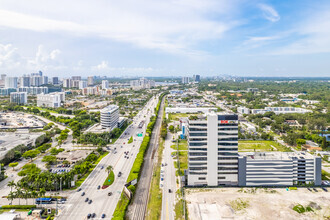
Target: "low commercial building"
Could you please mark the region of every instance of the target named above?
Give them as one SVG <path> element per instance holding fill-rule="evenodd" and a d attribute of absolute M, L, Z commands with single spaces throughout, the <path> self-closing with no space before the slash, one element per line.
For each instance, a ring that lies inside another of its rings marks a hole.
<path fill-rule="evenodd" d="M 37 95 L 37 106 L 40 107 L 46 107 L 57 108 L 61 106 L 61 104 L 65 102 L 65 92 L 54 92 L 56 93 L 45 94 L 41 94 Z"/>
<path fill-rule="evenodd" d="M 166 107 L 165 112 L 168 113 L 207 113 L 212 111 L 216 111 L 218 109 L 216 108 L 200 107 L 191 108 L 181 107 Z"/>
<path fill-rule="evenodd" d="M 240 153 L 238 160 L 238 186 L 290 186 L 298 184 L 308 184 L 313 183 L 316 185 L 321 185 L 321 157 L 315 156 L 305 152 L 304 153 L 288 152 L 251 152 L 247 153 Z"/>
<path fill-rule="evenodd" d="M 64 152 L 60 152 L 60 153 L 56 155 L 57 160 L 60 161 L 67 161 L 71 164 L 75 164 L 77 162 L 86 158 L 91 152 L 92 151 L 86 150 L 74 150 L 76 151 Z"/>
<path fill-rule="evenodd" d="M 10 95 L 10 102 L 13 103 L 20 104 L 18 105 L 23 105 L 27 103 L 27 92 L 12 92 Z"/>
<path fill-rule="evenodd" d="M 115 105 L 109 105 L 101 110 L 100 114 L 101 118 L 101 125 L 103 129 L 109 129 L 110 131 L 118 127 L 119 115 L 119 107 Z"/>
<path fill-rule="evenodd" d="M 243 107 L 239 107 L 237 108 L 238 112 L 250 112 L 244 114 L 250 114 L 248 113 L 255 114 L 263 114 L 267 112 L 273 112 L 276 114 L 285 114 L 294 113 L 298 113 L 302 114 L 312 112 L 312 110 L 302 108 L 294 107 L 266 107 L 263 109 L 250 109 Z"/>
<path fill-rule="evenodd" d="M 238 107 L 237 110 L 238 113 L 241 114 L 250 114 L 250 109 L 245 107 Z"/>

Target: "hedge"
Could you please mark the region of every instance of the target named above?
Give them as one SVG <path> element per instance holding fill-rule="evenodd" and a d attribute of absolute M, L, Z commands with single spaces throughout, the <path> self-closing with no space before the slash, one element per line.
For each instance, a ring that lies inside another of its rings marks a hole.
<path fill-rule="evenodd" d="M 36 205 L 5 205 L 1 206 L 1 209 L 29 209 L 36 208 Z"/>
<path fill-rule="evenodd" d="M 164 95 L 168 94 L 163 92 L 160 96 L 159 101 L 155 109 L 155 116 L 152 116 L 146 130 L 146 134 L 144 137 L 140 147 L 139 152 L 136 157 L 129 175 L 127 179 L 127 182 L 131 181 L 135 179 L 139 180 L 141 168 L 143 164 L 144 160 L 144 156 L 146 151 L 148 148 L 150 140 L 150 137 L 156 121 L 159 111 L 160 105 Z M 122 193 L 121 197 L 117 205 L 113 215 L 113 220 L 121 220 L 125 218 L 125 214 L 128 206 L 130 202 L 124 194 Z M 135 186 L 130 186 L 129 188 L 134 196 L 136 190 Z"/>

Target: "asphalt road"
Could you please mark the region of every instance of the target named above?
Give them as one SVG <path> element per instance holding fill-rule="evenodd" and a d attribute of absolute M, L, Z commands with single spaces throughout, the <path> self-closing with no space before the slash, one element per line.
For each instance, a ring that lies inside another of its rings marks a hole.
<path fill-rule="evenodd" d="M 143 131 L 144 135 L 152 111 L 148 111 L 148 108 L 152 110 L 156 107 L 158 99 L 152 98 L 144 108 L 134 119 L 132 125 L 128 127 L 121 137 L 116 140 L 115 144 L 110 148 L 112 149 L 108 155 L 102 159 L 98 165 L 81 186 L 82 191 L 74 193 L 69 198 L 63 210 L 59 210 L 59 216 L 55 219 L 63 219 L 78 220 L 85 219 L 89 213 L 95 213 L 97 218 L 101 218 L 102 213 L 106 215 L 106 219 L 111 219 L 112 216 L 118 202 L 125 183 L 140 147 L 143 137 L 137 137 L 136 133 Z M 107 176 L 106 168 L 109 164 L 114 168 L 115 180 L 111 186 L 105 189 L 97 189 L 98 186 L 103 184 Z M 138 127 L 139 121 L 145 120 L 144 128 L 139 129 Z M 127 144 L 127 142 L 131 135 L 135 140 L 132 144 Z M 124 152 L 129 150 L 129 159 L 124 158 Z M 87 197 L 93 201 L 90 205 L 85 200 Z M 121 177 L 118 177 L 118 172 L 122 172 Z M 108 192 L 112 192 L 112 196 L 108 196 Z M 81 196 L 82 192 L 86 192 L 84 196 Z M 116 152 L 115 154 L 113 148 L 117 148 Z M 124 135 L 127 131 L 128 135 Z M 104 169 L 100 169 L 103 165 Z"/>
<path fill-rule="evenodd" d="M 138 220 L 145 219 L 149 195 L 151 180 L 153 169 L 154 162 L 153 164 L 154 157 L 153 157 L 157 150 L 159 142 L 159 136 L 162 119 L 164 102 L 164 98 L 163 98 L 157 120 L 156 121 L 151 137 L 148 150 L 147 151 L 144 158 L 144 163 L 141 174 L 132 203 L 129 206 L 127 216 L 128 214 L 129 219 Z"/>
<path fill-rule="evenodd" d="M 163 153 L 163 158 L 161 170 L 161 177 L 164 180 L 159 183 L 163 184 L 162 191 L 163 191 L 162 198 L 162 205 L 161 220 L 173 220 L 175 215 L 174 212 L 175 198 L 176 188 L 176 179 L 175 172 L 174 161 L 171 155 L 172 151 L 176 151 L 169 147 L 177 143 L 170 142 L 172 141 L 172 139 L 173 135 L 169 133 L 166 138 L 165 141 L 165 147 Z M 171 190 L 171 193 L 168 191 Z"/>

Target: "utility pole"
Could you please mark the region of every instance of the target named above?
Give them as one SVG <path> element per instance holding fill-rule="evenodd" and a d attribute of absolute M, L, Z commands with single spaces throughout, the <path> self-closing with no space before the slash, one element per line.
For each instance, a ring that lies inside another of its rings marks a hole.
<path fill-rule="evenodd" d="M 60 191 L 62 191 L 62 177 L 60 177 Z"/>

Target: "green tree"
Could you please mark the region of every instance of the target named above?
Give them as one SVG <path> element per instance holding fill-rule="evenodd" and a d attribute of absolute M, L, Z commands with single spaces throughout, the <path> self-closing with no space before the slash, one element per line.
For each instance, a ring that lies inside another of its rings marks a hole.
<path fill-rule="evenodd" d="M 108 176 L 110 174 L 113 169 L 114 168 L 110 165 L 108 167 L 107 165 L 106 171 L 108 172 Z"/>
<path fill-rule="evenodd" d="M 16 187 L 16 185 L 14 181 L 10 181 L 10 183 L 9 181 L 7 185 L 11 188 L 11 192 L 12 192 L 12 188 L 15 187 Z"/>
<path fill-rule="evenodd" d="M 173 133 L 174 133 L 174 129 L 175 129 L 173 125 L 170 125 L 169 128 L 170 132 Z"/>
<path fill-rule="evenodd" d="M 10 163 L 8 166 L 13 168 L 13 171 L 14 169 L 18 164 L 18 162 L 12 162 L 14 163 Z"/>
<path fill-rule="evenodd" d="M 35 158 L 39 153 L 40 155 L 40 151 L 38 150 L 31 150 L 27 151 L 21 156 L 26 159 L 30 158 L 32 162 L 32 158 Z"/>

